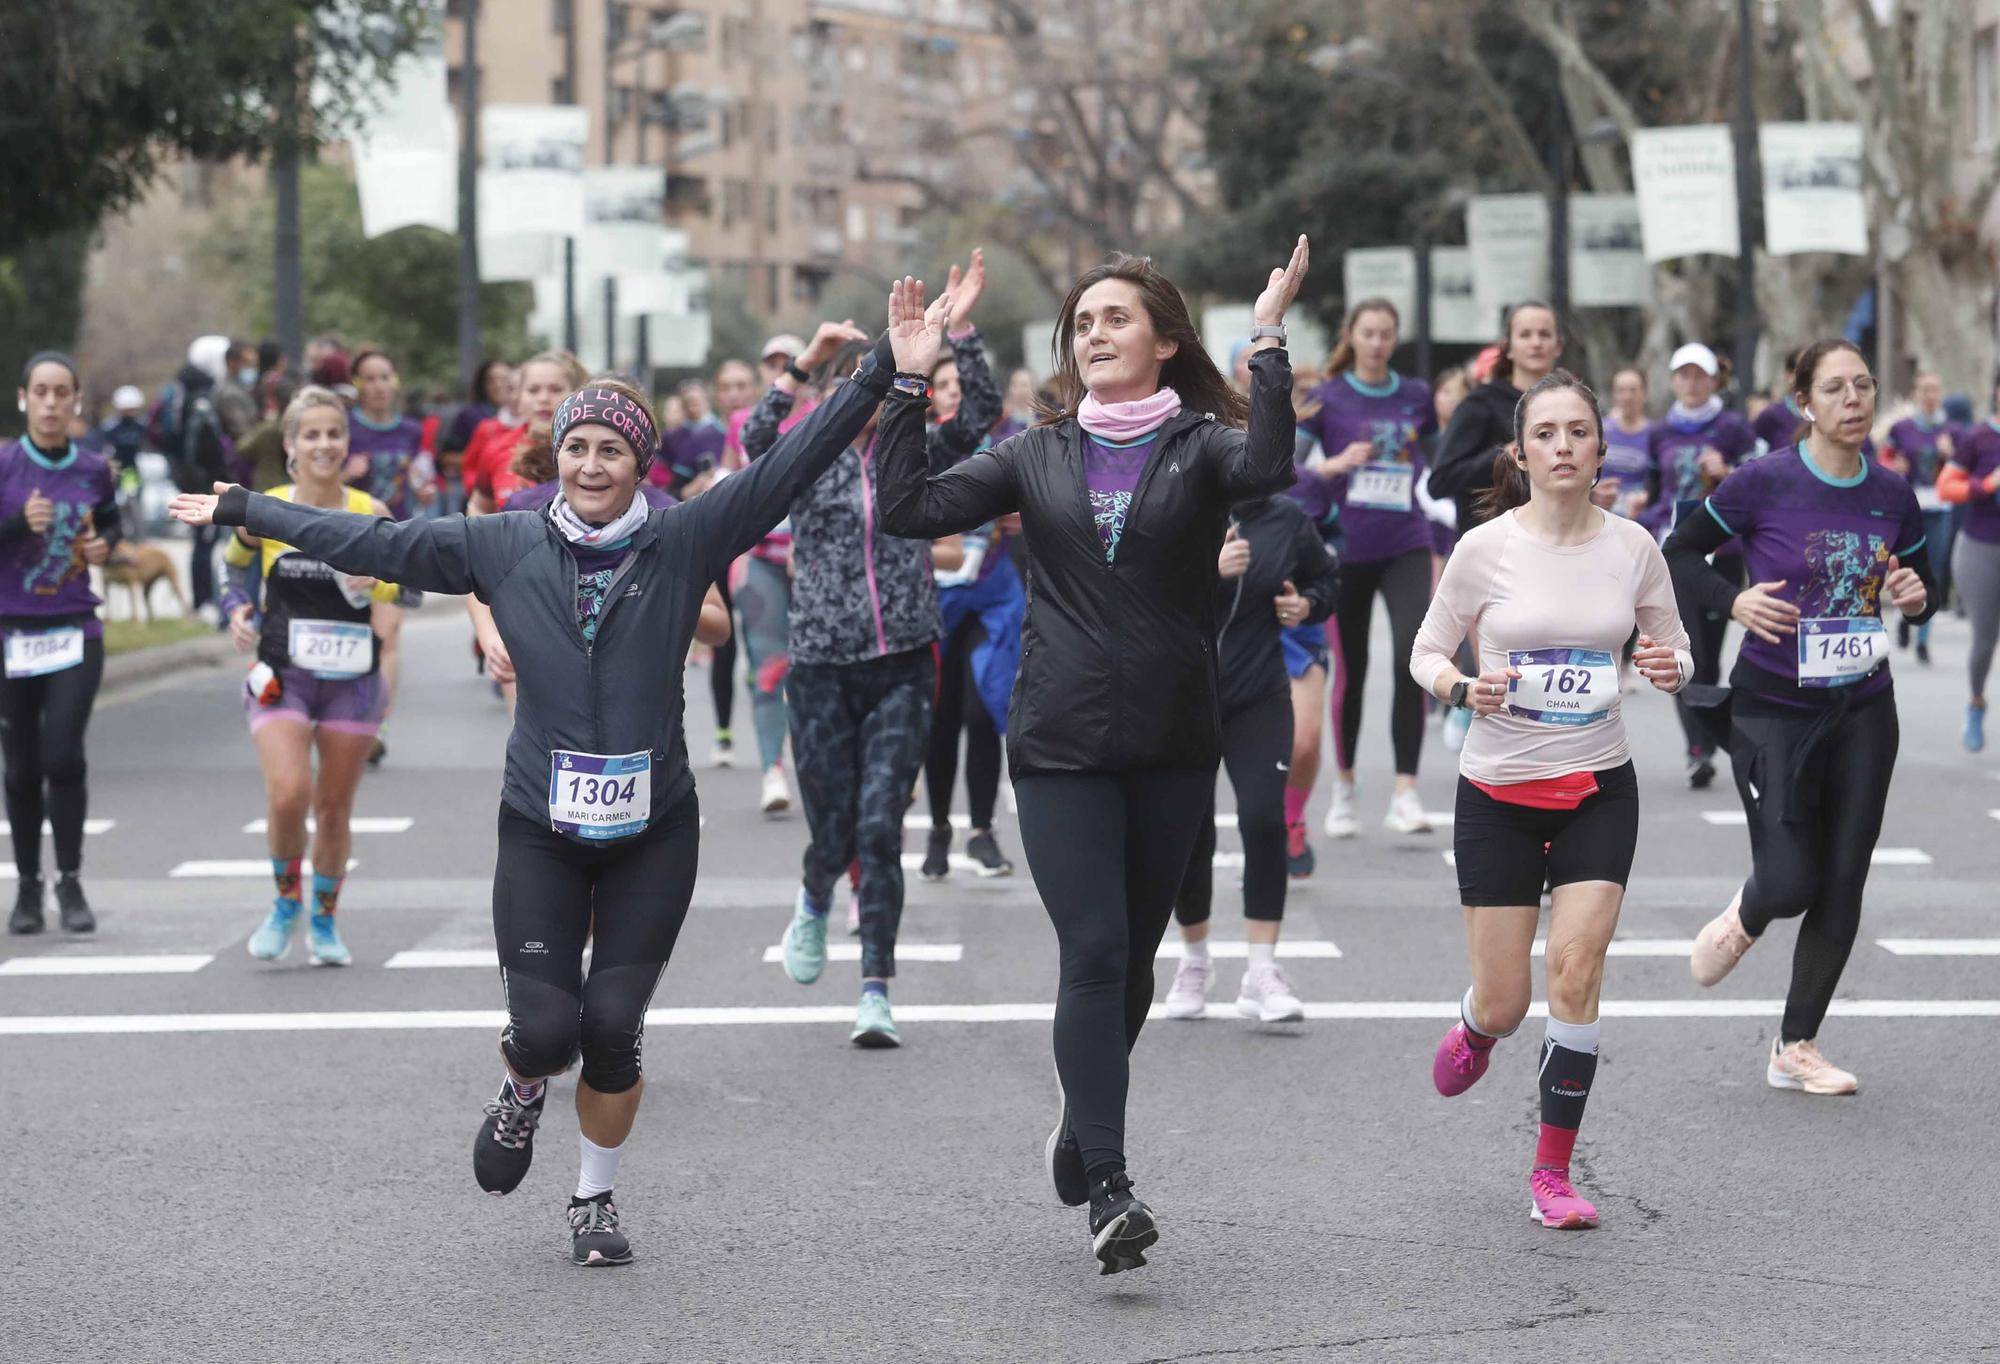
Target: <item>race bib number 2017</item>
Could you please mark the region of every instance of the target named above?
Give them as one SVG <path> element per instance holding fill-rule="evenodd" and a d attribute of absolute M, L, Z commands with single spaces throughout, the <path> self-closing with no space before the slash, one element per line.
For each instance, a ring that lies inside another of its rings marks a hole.
<path fill-rule="evenodd" d="M 367 674 L 373 665 L 373 638 L 371 626 L 366 623 L 303 619 L 293 619 L 288 624 L 288 653 L 292 666 L 326 679 L 350 678 Z"/>
<path fill-rule="evenodd" d="M 1553 725 L 1584 725 L 1604 720 L 1618 697 L 1617 668 L 1611 652 L 1570 648 L 1551 649 L 1509 652 L 1508 664 L 1521 675 L 1510 680 L 1507 708 L 1509 715 Z"/>
<path fill-rule="evenodd" d="M 625 755 L 597 755 L 557 750 L 551 754 L 550 815 L 552 829 L 586 839 L 607 840 L 629 836 L 645 829 L 650 817 L 651 781 L 651 753 L 647 751 Z"/>

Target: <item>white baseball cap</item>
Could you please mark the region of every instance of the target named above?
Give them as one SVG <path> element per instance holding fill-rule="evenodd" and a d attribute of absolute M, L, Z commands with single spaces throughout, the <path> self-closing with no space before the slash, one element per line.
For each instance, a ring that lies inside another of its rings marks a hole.
<path fill-rule="evenodd" d="M 142 390 L 136 386 L 128 384 L 117 387 L 112 396 L 113 408 L 121 412 L 133 412 L 143 409 L 145 405 L 145 396 Z"/>
<path fill-rule="evenodd" d="M 794 359 L 805 350 L 805 342 L 794 334 L 778 334 L 767 340 L 759 352 L 760 358 L 767 358 L 773 355 L 781 354 Z"/>
<path fill-rule="evenodd" d="M 1711 348 L 1701 343 L 1687 343 L 1678 348 L 1673 354 L 1669 363 L 1669 372 L 1676 371 L 1685 365 L 1695 365 L 1711 377 L 1719 376 L 1719 361 Z"/>

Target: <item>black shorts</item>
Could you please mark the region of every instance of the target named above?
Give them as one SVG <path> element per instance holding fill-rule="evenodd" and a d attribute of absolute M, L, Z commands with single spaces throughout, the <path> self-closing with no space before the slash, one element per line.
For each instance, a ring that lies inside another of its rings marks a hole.
<path fill-rule="evenodd" d="M 1497 801 L 1461 775 L 1456 798 L 1454 845 L 1461 900 L 1464 906 L 1536 906 L 1545 889 L 1583 881 L 1606 881 L 1626 885 L 1635 851 L 1639 820 L 1639 802 L 1634 770 L 1630 761 L 1595 774 L 1600 790 L 1572 810 L 1543 810 Z"/>

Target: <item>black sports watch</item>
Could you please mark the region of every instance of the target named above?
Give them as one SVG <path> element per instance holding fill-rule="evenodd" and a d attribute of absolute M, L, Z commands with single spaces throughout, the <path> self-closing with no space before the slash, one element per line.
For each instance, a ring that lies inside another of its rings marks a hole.
<path fill-rule="evenodd" d="M 799 367 L 795 360 L 787 359 L 782 372 L 802 384 L 810 383 L 810 376 L 807 371 Z"/>
<path fill-rule="evenodd" d="M 1467 708 L 1467 699 L 1472 682 L 1468 679 L 1462 679 L 1453 685 L 1448 694 L 1448 705 L 1457 708 Z"/>

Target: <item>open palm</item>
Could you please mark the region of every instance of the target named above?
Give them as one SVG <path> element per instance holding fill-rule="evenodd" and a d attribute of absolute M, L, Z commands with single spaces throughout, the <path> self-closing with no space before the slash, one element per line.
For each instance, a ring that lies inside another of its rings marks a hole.
<path fill-rule="evenodd" d="M 1253 318 L 1258 325 L 1273 326 L 1281 324 L 1289 307 L 1299 293 L 1309 265 L 1309 245 L 1307 237 L 1301 234 L 1287 265 L 1271 271 L 1266 287 L 1253 304 Z"/>
<path fill-rule="evenodd" d="M 923 374 L 928 372 L 938 353 L 952 302 L 950 292 L 942 294 L 926 308 L 923 282 L 907 276 L 892 285 L 888 308 L 888 321 L 892 351 L 897 370 L 902 373 Z"/>

